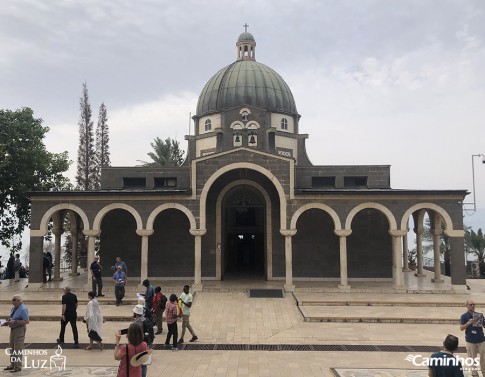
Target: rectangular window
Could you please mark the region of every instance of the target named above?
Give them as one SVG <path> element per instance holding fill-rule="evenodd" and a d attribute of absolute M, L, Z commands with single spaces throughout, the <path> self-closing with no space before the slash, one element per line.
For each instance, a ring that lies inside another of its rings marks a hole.
<path fill-rule="evenodd" d="M 336 177 L 334 176 L 331 176 L 327 177 L 312 177 L 312 187 L 318 187 L 335 188 L 335 183 Z"/>
<path fill-rule="evenodd" d="M 138 188 L 138 189 L 142 188 L 146 188 L 146 178 L 144 177 L 138 177 L 134 178 L 128 177 L 124 177 L 123 180 L 123 188 Z"/>
<path fill-rule="evenodd" d="M 367 188 L 367 176 L 351 176 L 347 177 L 344 177 L 344 187 L 347 188 Z"/>
<path fill-rule="evenodd" d="M 161 189 L 168 188 L 175 188 L 177 185 L 177 178 L 175 177 L 155 177 L 154 180 L 154 187 L 157 188 L 163 188 Z"/>

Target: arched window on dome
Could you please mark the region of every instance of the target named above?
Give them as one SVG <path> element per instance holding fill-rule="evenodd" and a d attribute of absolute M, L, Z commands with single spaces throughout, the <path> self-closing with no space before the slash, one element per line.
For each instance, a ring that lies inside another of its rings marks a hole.
<path fill-rule="evenodd" d="M 242 115 L 242 120 L 243 122 L 247 122 L 248 120 L 248 112 L 244 111 L 243 113 L 242 111 L 241 117 Z"/>
<path fill-rule="evenodd" d="M 205 122 L 205 131 L 211 131 L 211 120 L 209 119 L 208 118 Z"/>
<path fill-rule="evenodd" d="M 288 120 L 286 118 L 282 118 L 281 121 L 281 129 L 284 130 L 288 130 Z"/>

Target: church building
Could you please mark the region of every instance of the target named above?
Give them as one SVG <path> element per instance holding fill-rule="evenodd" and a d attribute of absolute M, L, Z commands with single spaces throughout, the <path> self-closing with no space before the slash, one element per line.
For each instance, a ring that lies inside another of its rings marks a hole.
<path fill-rule="evenodd" d="M 60 260 L 64 218 L 69 214 L 73 244 L 79 236 L 88 238 L 88 266 L 93 259 L 98 241 L 101 259 L 108 266 L 118 255 L 128 264 L 130 279 L 175 280 L 193 284 L 193 290 L 203 290 L 204 282 L 247 278 L 278 283 L 287 291 L 294 291 L 299 282 L 333 281 L 336 289 L 347 290 L 360 281 L 388 281 L 396 291 L 406 292 L 404 275 L 408 270 L 408 232 L 415 233 L 417 249 L 417 278 L 424 277 L 422 245 L 423 221 L 428 215 L 433 236 L 435 261 L 433 283 L 443 283 L 440 259 L 439 238 L 443 231 L 449 238 L 451 247 L 450 273 L 452 286 L 458 289 L 465 287 L 465 268 L 462 205 L 467 190 L 403 190 L 390 188 L 390 165 L 314 165 L 305 151 L 308 134 L 299 134 L 300 117 L 291 89 L 277 72 L 256 60 L 256 40 L 247 30 L 239 36 L 236 45 L 236 60 L 213 75 L 202 89 L 194 118 L 195 134 L 186 136 L 188 147 L 186 160 L 181 167 L 111 167 L 102 169 L 101 189 L 97 191 L 72 191 L 36 192 L 31 194 L 32 211 L 29 286 L 42 288 L 42 262 L 44 237 L 51 226 L 55 241 L 55 259 Z M 59 262 L 53 278 L 59 279 Z M 77 265 L 72 265 L 72 274 L 77 274 Z M 111 276 L 111 270 L 105 268 L 105 276 Z M 73 258 L 77 259 L 77 251 L 74 247 Z"/>

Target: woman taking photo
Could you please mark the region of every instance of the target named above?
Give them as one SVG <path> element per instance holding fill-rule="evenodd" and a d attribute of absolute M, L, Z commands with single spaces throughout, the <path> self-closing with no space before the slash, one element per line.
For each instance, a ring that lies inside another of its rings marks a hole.
<path fill-rule="evenodd" d="M 140 326 L 136 323 L 132 323 L 129 328 L 127 334 L 128 344 L 120 344 L 121 332 L 119 331 L 115 333 L 116 340 L 115 344 L 114 355 L 115 360 L 120 360 L 120 362 L 117 377 L 142 377 L 142 368 L 141 366 L 143 362 L 149 356 L 146 352 L 148 349 L 147 343 L 143 341 L 144 335 Z M 137 355 L 134 359 L 133 357 Z"/>
<path fill-rule="evenodd" d="M 89 301 L 86 308 L 86 313 L 84 317 L 84 321 L 87 325 L 88 335 L 90 340 L 90 344 L 84 350 L 91 350 L 93 347 L 93 342 L 95 341 L 99 344 L 99 348 L 103 351 L 102 334 L 102 330 L 103 318 L 98 301 L 95 298 L 96 294 L 92 291 L 88 293 Z"/>

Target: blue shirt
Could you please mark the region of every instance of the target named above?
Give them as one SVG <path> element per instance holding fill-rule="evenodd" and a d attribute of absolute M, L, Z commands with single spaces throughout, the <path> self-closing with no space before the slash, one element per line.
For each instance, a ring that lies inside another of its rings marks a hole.
<path fill-rule="evenodd" d="M 126 275 L 127 270 L 126 263 L 123 261 L 119 261 L 121 262 L 116 262 L 114 266 L 115 270 L 116 270 L 118 266 L 121 266 L 122 268 L 122 273 L 123 271 Z"/>
<path fill-rule="evenodd" d="M 451 354 L 446 352 L 441 351 L 431 355 L 429 367 L 429 369 L 433 370 L 435 377 L 464 377 L 464 374 L 462 370 L 462 366 L 460 362 Z"/>
<path fill-rule="evenodd" d="M 29 321 L 28 309 L 22 303 L 16 308 L 14 307 L 11 309 L 10 320 L 22 320 Z M 21 326 L 23 325 L 17 324 L 13 324 L 8 327 L 12 328 L 16 328 Z"/>
<path fill-rule="evenodd" d="M 482 316 L 482 320 L 477 323 L 477 325 L 472 324 L 465 329 L 465 338 L 466 342 L 471 343 L 481 343 L 485 341 L 485 338 L 483 330 L 483 314 Z M 460 320 L 460 324 L 463 325 L 467 323 L 474 316 L 470 312 L 466 312 L 461 316 Z M 481 314 L 480 312 L 476 314 Z"/>
<path fill-rule="evenodd" d="M 114 281 L 116 286 L 125 286 L 126 279 L 126 275 L 123 271 L 119 272 L 118 271 L 114 273 L 113 278 Z"/>

